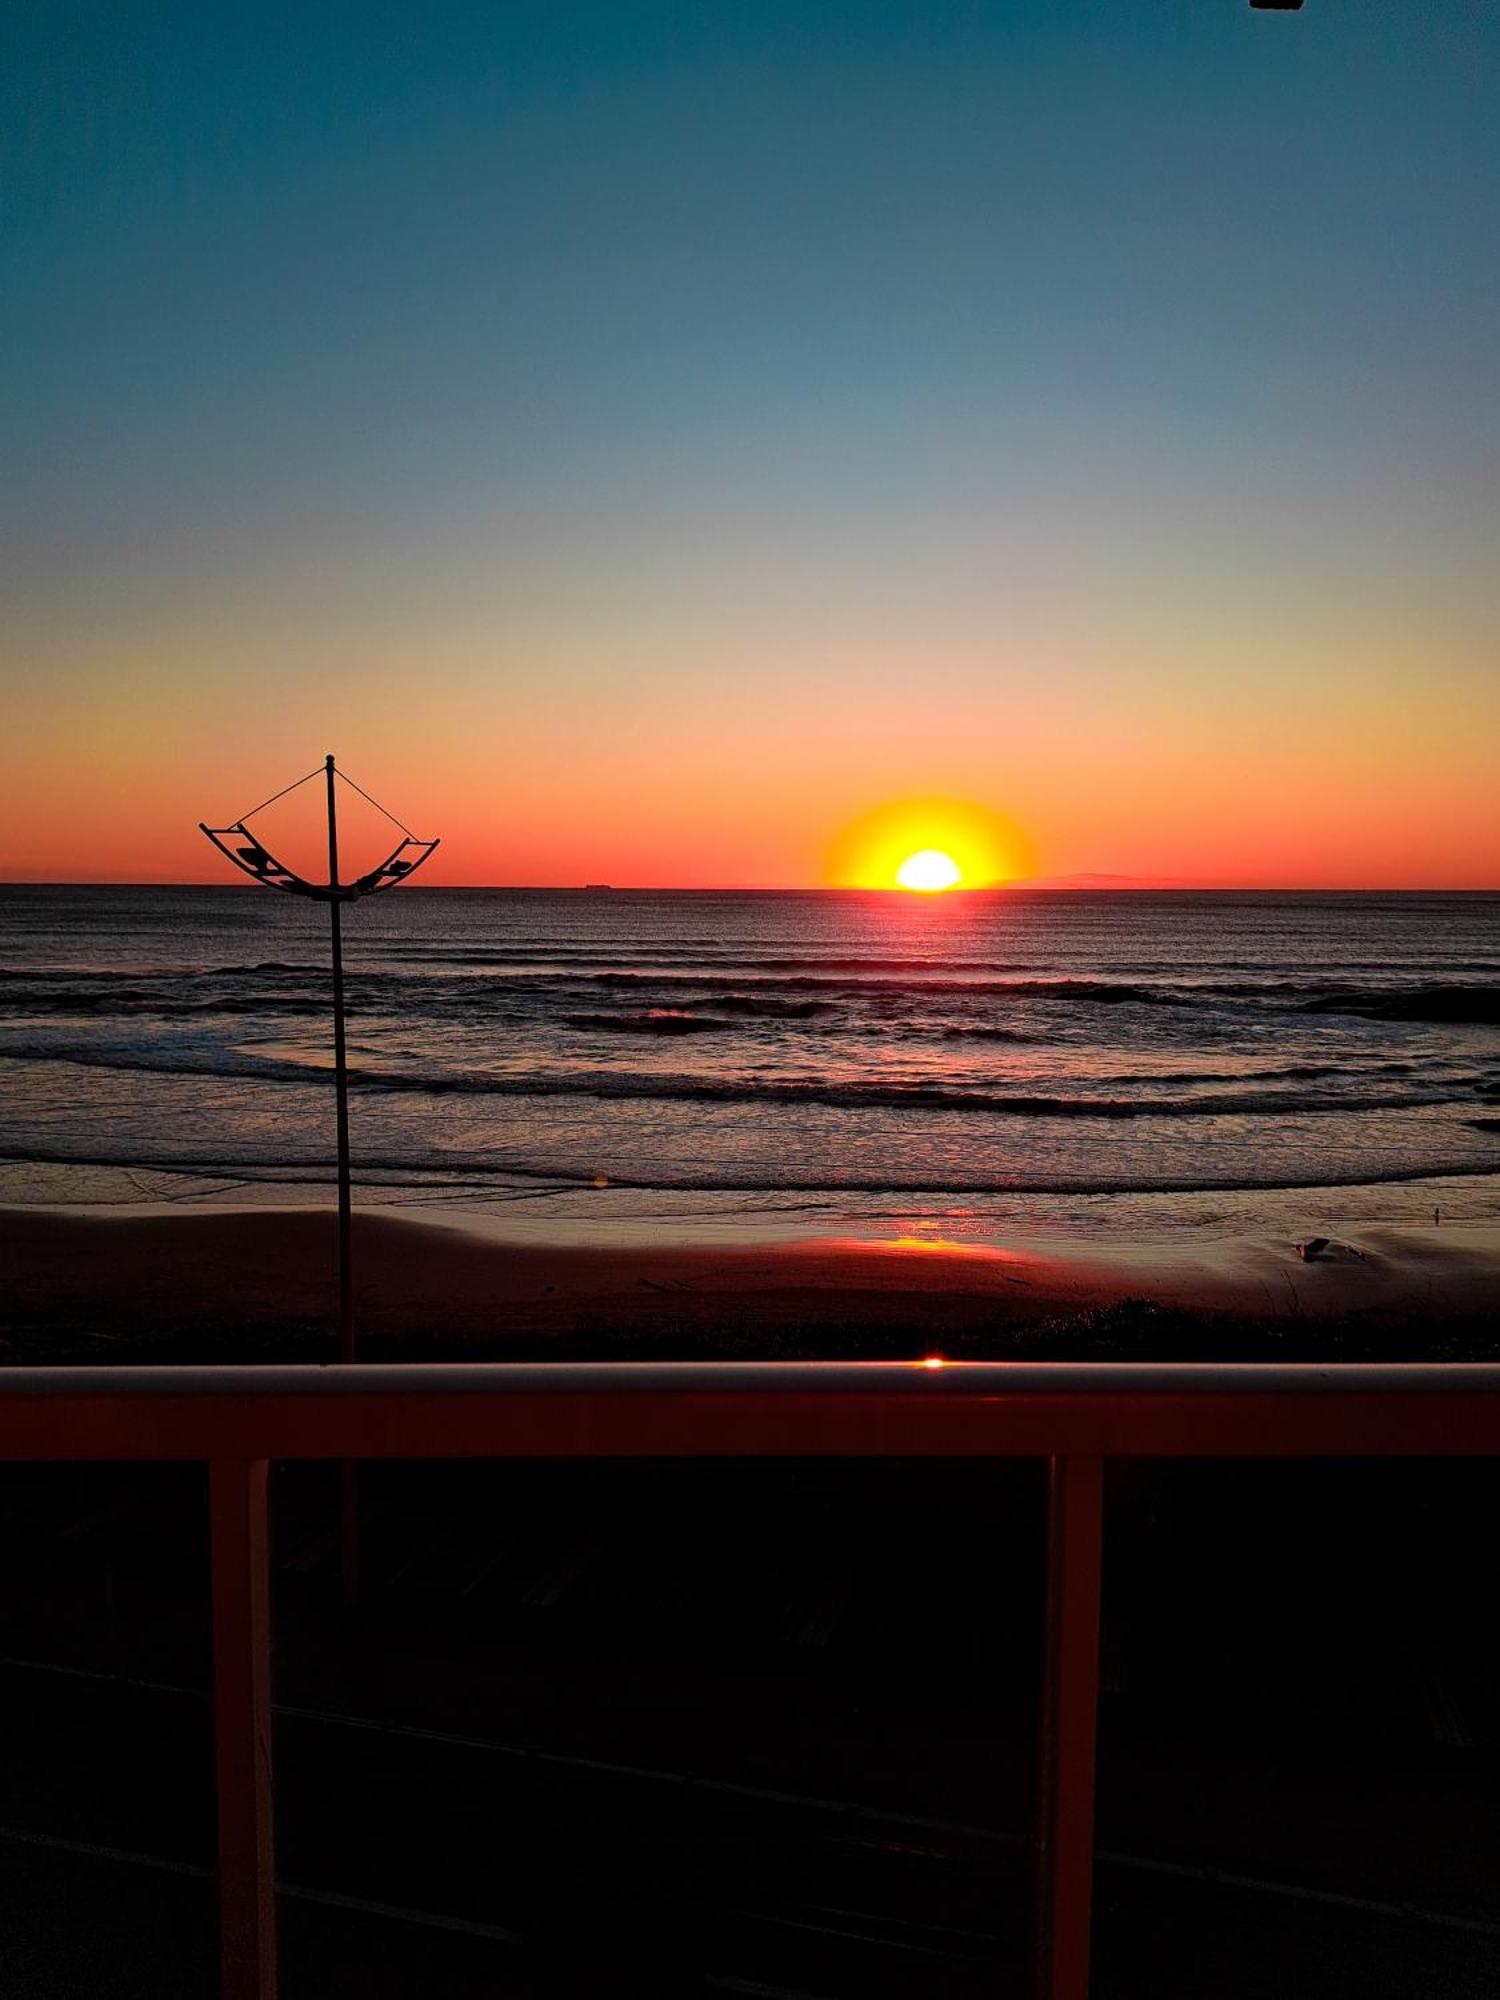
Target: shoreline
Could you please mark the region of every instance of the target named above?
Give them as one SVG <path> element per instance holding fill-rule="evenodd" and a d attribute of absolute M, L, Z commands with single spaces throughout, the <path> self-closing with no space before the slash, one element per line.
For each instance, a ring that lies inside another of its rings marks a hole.
<path fill-rule="evenodd" d="M 1016 1229 L 1007 1242 L 964 1242 L 941 1234 L 941 1218 L 920 1218 L 901 1233 L 701 1232 L 695 1241 L 658 1227 L 623 1239 L 451 1210 L 363 1206 L 355 1214 L 357 1313 L 370 1359 L 639 1357 L 952 1352 L 972 1355 L 1094 1351 L 1102 1338 L 1138 1358 L 1187 1358 L 1193 1343 L 1259 1340 L 1268 1357 L 1287 1358 L 1288 1344 L 1334 1353 L 1361 1339 L 1403 1343 L 1411 1358 L 1434 1358 L 1433 1345 L 1472 1348 L 1500 1296 L 1500 1221 L 1457 1221 L 1423 1227 L 1371 1223 L 1342 1230 L 1325 1256 L 1303 1263 L 1292 1241 L 1240 1234 L 1094 1242 Z M 181 1207 L 143 1204 L 123 1210 L 0 1207 L 0 1263 L 6 1275 L 0 1318 L 0 1358 L 13 1363 L 53 1359 L 326 1358 L 335 1301 L 335 1216 L 331 1207 Z"/>

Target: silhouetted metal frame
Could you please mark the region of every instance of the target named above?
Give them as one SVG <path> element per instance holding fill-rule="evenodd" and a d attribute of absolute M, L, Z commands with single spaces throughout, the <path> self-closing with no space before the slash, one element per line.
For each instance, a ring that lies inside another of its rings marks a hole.
<path fill-rule="evenodd" d="M 377 866 L 347 884 L 340 881 L 335 779 L 339 774 L 332 753 L 325 758 L 328 879 L 323 885 L 306 880 L 279 860 L 246 824 L 255 814 L 217 829 L 200 822 L 200 830 L 232 865 L 254 882 L 329 906 L 338 1198 L 339 1360 L 351 1363 L 355 1357 L 352 1262 L 352 1205 L 345 1008 L 340 911 L 344 904 L 409 881 L 441 843 L 406 835 Z M 352 1538 L 355 1505 L 352 1467 L 344 1474 L 344 1598 L 351 1603 L 355 1594 L 357 1562 Z"/>
<path fill-rule="evenodd" d="M 242 821 L 216 828 L 200 822 L 199 829 L 231 864 L 257 883 L 314 901 L 345 903 L 406 882 L 441 843 L 439 839 L 426 841 L 405 837 L 376 867 L 349 883 L 316 884 L 305 880 L 280 861 Z M 242 855 L 230 842 L 237 841 L 265 857 L 260 865 Z M 405 859 L 408 850 L 413 850 L 411 860 Z"/>
<path fill-rule="evenodd" d="M 210 1467 L 223 1993 L 226 2000 L 275 2000 L 275 1957 L 266 1466 L 273 1459 L 1035 1457 L 1048 1460 L 1048 1554 L 1040 1766 L 1038 1992 L 1043 2000 L 1086 2000 L 1089 1975 L 1104 1463 L 1111 1458 L 1500 1456 L 1500 1367 L 1488 1365 L 1272 1366 L 898 1363 L 628 1364 L 58 1369 L 0 1370 L 0 1460 L 208 1461 Z"/>

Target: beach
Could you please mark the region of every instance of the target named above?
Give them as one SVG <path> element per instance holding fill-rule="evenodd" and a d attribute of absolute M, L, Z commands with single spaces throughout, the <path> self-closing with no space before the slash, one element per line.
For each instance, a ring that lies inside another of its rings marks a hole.
<path fill-rule="evenodd" d="M 370 1359 L 826 1356 L 1089 1357 L 1102 1351 L 1144 1360 L 1201 1353 L 1273 1358 L 1361 1352 L 1415 1360 L 1486 1352 L 1484 1322 L 1500 1277 L 1500 1222 L 1354 1227 L 1307 1262 L 1291 1240 L 1237 1237 L 1081 1242 L 1035 1237 L 984 1245 L 946 1240 L 935 1230 L 876 1238 L 805 1235 L 766 1240 L 644 1240 L 532 1235 L 490 1219 L 387 1207 L 355 1214 L 356 1313 L 362 1352 Z M 132 1211 L 0 1209 L 0 1260 L 5 1276 L 0 1338 L 6 1360 L 329 1358 L 336 1300 L 336 1217 L 328 1208 L 181 1210 L 145 1207 Z"/>

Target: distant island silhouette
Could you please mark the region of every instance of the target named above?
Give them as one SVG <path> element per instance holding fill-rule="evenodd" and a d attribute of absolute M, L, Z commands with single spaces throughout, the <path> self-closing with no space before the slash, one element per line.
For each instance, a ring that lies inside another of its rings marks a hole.
<path fill-rule="evenodd" d="M 1036 890 L 1147 890 L 1186 889 L 1203 886 L 1183 878 L 1166 876 L 1136 876 L 1113 873 L 1079 872 L 1065 875 L 1022 878 L 1004 886 Z"/>

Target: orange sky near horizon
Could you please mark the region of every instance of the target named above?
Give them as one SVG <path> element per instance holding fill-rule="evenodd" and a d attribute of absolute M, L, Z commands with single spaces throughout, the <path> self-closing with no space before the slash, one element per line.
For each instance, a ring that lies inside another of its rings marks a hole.
<path fill-rule="evenodd" d="M 4 880 L 215 882 L 228 872 L 195 829 L 239 814 L 334 751 L 342 766 L 418 831 L 444 840 L 423 878 L 430 884 L 810 887 L 852 879 L 838 846 L 850 827 L 894 800 L 964 800 L 1013 829 L 1001 875 L 1095 873 L 1222 886 L 1468 888 L 1500 886 L 1493 744 L 1500 739 L 1500 686 L 1476 630 L 1423 628 L 1377 598 L 1293 632 L 1283 610 L 1245 605 L 1245 621 L 1165 604 L 1106 622 L 1103 608 L 970 601 L 938 622 L 893 596 L 883 629 L 827 592 L 804 614 L 749 633 L 685 608 L 664 575 L 658 604 L 612 591 L 585 613 L 553 603 L 443 627 L 433 605 L 363 617 L 288 585 L 272 567 L 233 622 L 153 607 L 107 626 L 76 611 L 62 632 L 14 625 L 0 640 L 0 659 L 27 654 L 0 747 Z M 911 846 L 944 845 L 939 834 L 913 825 Z"/>
<path fill-rule="evenodd" d="M 1237 703 L 1149 718 L 1138 700 L 1101 704 L 1095 712 L 1000 693 L 958 717 L 947 702 L 924 714 L 877 690 L 844 722 L 788 689 L 784 701 L 747 700 L 739 679 L 690 708 L 630 710 L 625 700 L 518 702 L 502 685 L 470 728 L 442 693 L 416 704 L 376 679 L 365 695 L 277 700 L 277 719 L 227 727 L 219 690 L 75 709 L 51 730 L 39 715 L 23 755 L 0 751 L 8 821 L 0 877 L 7 880 L 222 882 L 230 873 L 197 833 L 197 820 L 225 821 L 314 765 L 330 743 L 345 768 L 420 833 L 444 842 L 423 876 L 428 885 L 802 887 L 877 881 L 915 847 L 953 848 L 969 880 L 1093 872 L 1205 886 L 1476 888 L 1500 885 L 1500 831 L 1492 794 L 1492 735 L 1464 725 L 1460 703 L 1402 701 L 1391 713 L 1321 702 L 1310 715 Z M 954 800 L 1006 823 L 993 867 L 970 865 L 940 804 L 909 806 L 911 799 Z M 379 847 L 385 827 L 341 792 L 347 873 Z M 850 856 L 851 831 L 894 809 L 896 828 L 879 860 Z M 282 818 L 274 827 L 316 867 L 319 829 Z"/>

